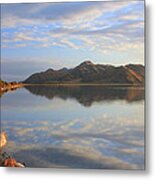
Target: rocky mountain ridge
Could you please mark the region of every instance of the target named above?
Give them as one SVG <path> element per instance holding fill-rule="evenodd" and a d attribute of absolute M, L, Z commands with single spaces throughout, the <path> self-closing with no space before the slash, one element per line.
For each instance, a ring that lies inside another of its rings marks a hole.
<path fill-rule="evenodd" d="M 143 65 L 137 64 L 130 64 L 123 66 L 116 66 L 118 67 L 111 65 L 95 64 L 90 61 L 84 61 L 84 62 L 80 64 L 74 68 L 71 69 L 63 68 L 59 70 L 49 69 L 43 72 L 33 74 L 24 81 L 24 83 L 31 84 L 58 84 L 62 83 L 77 84 L 87 83 L 100 84 L 144 84 L 144 77 L 145 69 Z"/>

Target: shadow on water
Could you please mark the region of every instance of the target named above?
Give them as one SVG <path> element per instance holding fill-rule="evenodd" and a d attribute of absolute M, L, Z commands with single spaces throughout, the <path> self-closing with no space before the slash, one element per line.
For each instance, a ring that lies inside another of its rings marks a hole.
<path fill-rule="evenodd" d="M 64 100 L 70 98 L 76 99 L 79 103 L 85 106 L 90 106 L 94 103 L 92 102 L 98 102 L 116 100 L 125 100 L 129 102 L 144 100 L 144 90 L 145 89 L 137 87 L 139 88 L 132 87 L 128 88 L 113 87 L 93 86 L 43 86 L 39 85 L 41 86 L 26 86 L 25 88 L 31 93 L 35 95 L 43 96 L 47 98 L 48 99 L 53 99 L 54 97 L 58 97 L 64 99 Z"/>
<path fill-rule="evenodd" d="M 78 153 L 74 153 L 68 149 L 63 149 L 54 147 L 54 148 L 35 149 L 30 149 L 18 151 L 17 155 L 16 153 L 14 154 L 17 159 L 21 159 L 26 162 L 29 162 L 25 165 L 27 165 L 27 167 L 40 167 L 44 168 L 49 167 L 69 168 L 88 169 L 131 169 L 131 165 L 118 161 L 115 160 L 117 159 L 102 157 L 93 158 L 94 154 L 89 154 L 89 152 L 86 152 L 85 155 Z"/>

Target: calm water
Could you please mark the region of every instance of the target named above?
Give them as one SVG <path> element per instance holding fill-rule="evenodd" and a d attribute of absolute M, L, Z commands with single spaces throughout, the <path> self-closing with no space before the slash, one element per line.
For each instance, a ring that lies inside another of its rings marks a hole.
<path fill-rule="evenodd" d="M 8 133 L 9 142 L 6 148 L 6 151 L 13 155 L 18 161 L 23 162 L 29 167 L 54 167 L 77 168 L 90 168 L 135 169 L 144 169 L 144 90 L 141 88 L 119 88 L 113 87 L 109 88 L 100 86 L 98 87 L 63 87 L 41 86 L 29 86 L 29 87 L 19 89 L 15 91 L 4 94 L 1 99 L 1 121 L 2 129 Z"/>

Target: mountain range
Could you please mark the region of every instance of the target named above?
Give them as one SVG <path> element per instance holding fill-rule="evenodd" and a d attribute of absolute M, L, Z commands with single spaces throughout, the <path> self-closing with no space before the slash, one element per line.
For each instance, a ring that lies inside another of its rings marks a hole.
<path fill-rule="evenodd" d="M 105 65 L 101 64 L 95 64 L 90 61 L 85 61 L 74 68 L 70 69 L 66 68 L 63 68 L 58 70 L 50 69 L 46 70 L 46 71 L 33 74 L 24 81 L 23 82 L 23 83 L 30 84 L 58 84 L 62 83 L 73 84 L 91 83 L 96 84 L 128 84 L 132 85 L 137 84 L 143 85 L 144 83 L 144 79 L 145 69 L 143 65 L 137 64 L 130 64 L 122 66 Z"/>

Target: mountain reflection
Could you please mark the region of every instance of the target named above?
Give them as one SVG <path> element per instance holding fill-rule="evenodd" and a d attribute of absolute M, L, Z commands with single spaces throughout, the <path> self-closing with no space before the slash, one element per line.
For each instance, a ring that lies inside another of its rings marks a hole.
<path fill-rule="evenodd" d="M 26 86 L 25 88 L 31 93 L 35 95 L 43 96 L 49 99 L 53 99 L 54 97 L 58 97 L 64 99 L 72 98 L 76 99 L 79 103 L 85 106 L 91 106 L 93 102 L 98 102 L 116 100 L 123 100 L 123 99 L 128 101 L 129 102 L 137 101 L 145 99 L 144 98 L 144 90 L 141 88 L 123 88 L 96 86 L 47 86 L 41 85 L 39 86 Z"/>

